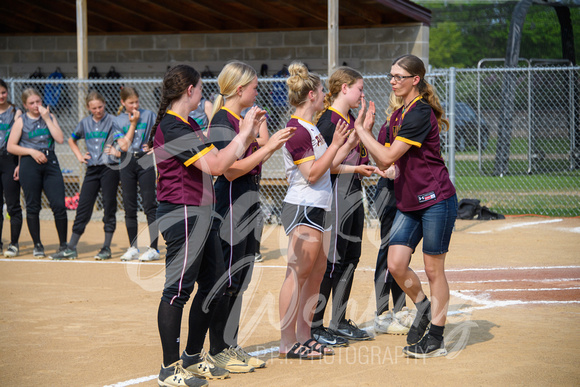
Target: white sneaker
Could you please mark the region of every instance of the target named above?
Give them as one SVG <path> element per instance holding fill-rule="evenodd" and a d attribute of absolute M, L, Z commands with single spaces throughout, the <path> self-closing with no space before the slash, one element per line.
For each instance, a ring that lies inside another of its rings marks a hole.
<path fill-rule="evenodd" d="M 395 315 L 395 317 L 401 325 L 402 325 L 409 328 L 411 327 L 416 315 L 416 309 L 410 310 L 406 307 L 403 307 L 401 311 L 397 312 Z"/>
<path fill-rule="evenodd" d="M 409 330 L 409 327 L 404 326 L 395 318 L 390 311 L 382 315 L 376 316 L 374 320 L 374 327 L 375 331 L 379 333 L 400 335 L 407 334 Z"/>
<path fill-rule="evenodd" d="M 123 261 L 128 261 L 135 260 L 139 258 L 139 250 L 135 247 L 129 247 L 126 252 L 122 255 L 120 259 Z"/>
<path fill-rule="evenodd" d="M 139 261 L 151 261 L 158 260 L 160 259 L 160 255 L 158 251 L 150 247 L 139 257 Z"/>

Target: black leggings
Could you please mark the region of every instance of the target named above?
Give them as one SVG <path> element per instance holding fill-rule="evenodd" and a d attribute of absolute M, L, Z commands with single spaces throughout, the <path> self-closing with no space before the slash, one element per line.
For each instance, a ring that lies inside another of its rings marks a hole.
<path fill-rule="evenodd" d="M 220 277 L 224 272 L 222 252 L 217 233 L 211 229 L 211 206 L 189 206 L 160 202 L 157 212 L 159 228 L 166 242 L 166 280 L 158 312 L 158 326 L 162 344 L 164 362 L 165 366 L 179 360 L 179 340 L 181 329 L 181 319 L 184 307 L 191 295 L 197 281 L 198 287 L 189 313 L 189 326 L 186 350 L 188 354 L 196 354 L 201 352 L 213 314 L 226 285 L 227 280 L 224 276 Z"/>
<path fill-rule="evenodd" d="M 41 208 L 41 195 L 43 190 L 52 210 L 59 238 L 60 244 L 66 243 L 67 235 L 67 216 L 65 204 L 65 194 L 64 183 L 57 157 L 53 151 L 49 151 L 47 157 L 47 162 L 43 164 L 38 164 L 31 156 L 25 156 L 21 157 L 20 166 L 20 181 L 24 194 L 26 202 L 26 215 L 29 231 L 35 245 L 41 243 L 40 236 L 40 230 L 39 215 Z"/>
<path fill-rule="evenodd" d="M 380 183 L 378 183 L 374 201 L 375 207 L 381 223 L 381 245 L 378 253 L 374 278 L 375 282 L 375 289 L 377 312 L 377 316 L 389 310 L 389 292 L 392 292 L 393 304 L 393 312 L 399 312 L 406 304 L 405 294 L 388 270 L 388 263 L 387 259 L 389 244 L 389 235 L 396 212 L 396 203 L 394 189 Z"/>
<path fill-rule="evenodd" d="M 88 166 L 86 173 L 81 189 L 77 211 L 72 230 L 73 234 L 82 235 L 86 227 L 92 216 L 93 208 L 98 196 L 99 190 L 102 190 L 104 213 L 103 220 L 105 233 L 114 233 L 116 226 L 116 217 L 117 203 L 116 199 L 119 182 L 119 171 L 106 165 Z"/>
<path fill-rule="evenodd" d="M 257 231 L 258 219 L 261 215 L 258 192 L 259 188 L 258 177 L 245 175 L 231 182 L 220 176 L 215 183 L 216 201 L 216 212 L 220 217 L 221 222 L 215 221 L 212 227 L 220 236 L 223 255 L 225 272 L 224 276 L 227 280 L 225 294 L 220 301 L 210 324 L 210 354 L 215 355 L 227 347 L 237 345 L 237 334 L 239 330 L 243 293 L 248 287 L 251 280 L 257 246 Z"/>
<path fill-rule="evenodd" d="M 14 171 L 18 161 L 18 157 L 5 153 L 0 155 L 0 209 L 2 209 L 5 201 L 7 206 L 7 212 L 10 217 L 10 244 L 18 244 L 22 226 L 22 212 L 20 202 L 20 183 L 13 178 Z M 3 223 L 3 211 L 0 211 L 0 249 L 2 245 L 1 239 Z"/>
<path fill-rule="evenodd" d="M 138 163 L 136 158 L 129 155 L 130 160 L 122 162 L 124 166 L 120 171 L 120 176 L 125 214 L 125 221 L 130 244 L 132 246 L 137 247 L 138 222 L 137 217 L 138 204 L 137 185 L 139 186 L 144 212 L 146 214 L 150 239 L 150 246 L 157 250 L 158 229 L 156 221 L 157 202 L 156 198 L 155 177 L 155 171 L 153 166 L 143 169 Z M 139 159 L 152 158 L 152 155 L 147 155 Z"/>

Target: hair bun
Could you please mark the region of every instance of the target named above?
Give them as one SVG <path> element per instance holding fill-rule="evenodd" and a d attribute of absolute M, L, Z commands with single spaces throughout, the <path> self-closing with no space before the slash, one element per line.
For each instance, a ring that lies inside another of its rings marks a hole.
<path fill-rule="evenodd" d="M 292 62 L 288 68 L 288 71 L 290 75 L 287 80 L 287 84 L 290 89 L 294 90 L 298 90 L 302 89 L 305 80 L 308 80 L 309 73 L 307 67 L 303 63 L 299 62 Z"/>

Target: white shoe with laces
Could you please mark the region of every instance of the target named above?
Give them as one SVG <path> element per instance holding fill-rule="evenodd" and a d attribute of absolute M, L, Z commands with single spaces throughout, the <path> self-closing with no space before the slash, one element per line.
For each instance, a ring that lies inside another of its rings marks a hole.
<path fill-rule="evenodd" d="M 139 258 L 139 250 L 135 247 L 129 247 L 126 252 L 122 255 L 120 259 L 123 261 L 127 261 L 136 260 Z"/>
<path fill-rule="evenodd" d="M 406 307 L 403 307 L 401 311 L 400 311 L 395 314 L 395 318 L 397 319 L 400 324 L 408 328 L 410 328 L 415 318 L 416 314 L 416 309 L 410 310 Z"/>
<path fill-rule="evenodd" d="M 375 317 L 374 322 L 374 330 L 379 333 L 400 335 L 407 334 L 409 330 L 409 328 L 401 324 L 396 317 L 393 317 L 392 312 L 390 311 Z"/>
<path fill-rule="evenodd" d="M 158 251 L 150 247 L 139 257 L 139 261 L 145 262 L 146 261 L 153 261 L 158 260 L 160 259 L 160 255 Z"/>

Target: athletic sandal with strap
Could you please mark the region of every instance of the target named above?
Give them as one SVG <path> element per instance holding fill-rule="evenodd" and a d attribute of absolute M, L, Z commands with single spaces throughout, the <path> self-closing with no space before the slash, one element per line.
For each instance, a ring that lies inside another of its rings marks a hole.
<path fill-rule="evenodd" d="M 322 359 L 323 355 L 322 353 L 318 354 L 314 354 L 312 350 L 305 346 L 304 346 L 297 342 L 293 346 L 288 353 L 280 353 L 279 356 L 280 359 L 292 359 L 313 360 Z"/>
<path fill-rule="evenodd" d="M 335 354 L 334 350 L 331 348 L 319 342 L 313 338 L 307 340 L 303 345 L 308 348 L 312 351 L 323 353 L 324 356 L 331 356 Z"/>

